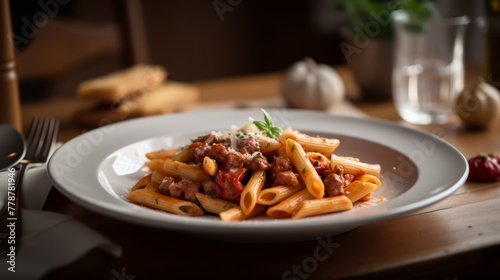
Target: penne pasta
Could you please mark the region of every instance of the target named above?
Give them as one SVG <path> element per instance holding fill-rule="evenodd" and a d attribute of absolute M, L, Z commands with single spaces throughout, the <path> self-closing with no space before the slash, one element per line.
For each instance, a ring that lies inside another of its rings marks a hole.
<path fill-rule="evenodd" d="M 155 159 L 168 158 L 172 157 L 174 155 L 178 152 L 178 149 L 176 148 L 172 149 L 164 149 L 156 151 L 151 151 L 153 152 L 146 153 L 146 157 L 151 160 Z"/>
<path fill-rule="evenodd" d="M 157 159 L 153 160 L 150 161 L 144 163 L 150 170 L 154 171 L 158 171 L 163 172 L 163 168 L 165 161 L 165 159 Z"/>
<path fill-rule="evenodd" d="M 359 199 L 358 201 L 369 201 L 371 199 L 372 195 L 372 193 L 368 193 L 368 194 Z"/>
<path fill-rule="evenodd" d="M 359 176 L 354 180 L 359 180 L 357 181 L 372 183 L 376 185 L 379 187 L 381 183 L 379 179 L 372 175 L 366 174 L 364 175 Z M 371 192 L 366 195 L 360 198 L 358 201 L 369 201 L 371 198 L 372 194 Z"/>
<path fill-rule="evenodd" d="M 259 194 L 257 200 L 257 204 L 269 205 L 273 205 L 278 203 L 289 197 L 297 192 L 305 186 L 299 184 L 295 186 L 288 186 L 282 185 L 269 188 L 262 190 Z"/>
<path fill-rule="evenodd" d="M 204 172 L 205 171 L 201 168 L 193 166 L 180 162 L 175 161 L 170 159 L 166 159 L 163 166 L 163 170 L 167 175 L 176 177 L 181 178 L 185 178 L 193 181 L 202 182 L 213 182 L 212 178 Z"/>
<path fill-rule="evenodd" d="M 203 168 L 207 174 L 211 176 L 215 176 L 218 170 L 218 167 L 216 161 L 207 156 L 206 155 L 203 161 Z"/>
<path fill-rule="evenodd" d="M 360 162 L 359 158 L 346 156 L 339 156 L 342 158 L 348 159 L 353 161 Z"/>
<path fill-rule="evenodd" d="M 222 221 L 238 221 L 245 220 L 258 215 L 265 212 L 266 206 L 257 204 L 252 211 L 247 215 L 244 214 L 243 211 L 240 206 L 235 207 L 220 213 L 219 216 L 220 217 Z"/>
<path fill-rule="evenodd" d="M 381 168 L 379 164 L 370 164 L 362 162 L 355 161 L 344 157 L 340 157 L 332 154 L 330 158 L 331 162 L 331 169 L 335 171 L 335 166 L 339 165 L 343 167 L 345 173 L 354 175 L 355 176 L 360 176 L 366 174 L 372 175 L 378 177 L 379 177 Z"/>
<path fill-rule="evenodd" d="M 157 184 L 160 184 L 167 175 L 167 174 L 161 171 L 156 170 L 152 172 L 151 182 L 153 182 Z"/>
<path fill-rule="evenodd" d="M 182 148 L 178 150 L 178 152 L 171 157 L 172 160 L 185 163 L 192 159 L 193 157 L 193 155 L 189 148 Z"/>
<path fill-rule="evenodd" d="M 196 197 L 201 205 L 205 211 L 216 214 L 220 214 L 220 213 L 235 207 L 238 205 L 236 204 L 223 199 L 215 198 L 211 197 L 205 194 L 200 193 L 196 193 Z"/>
<path fill-rule="evenodd" d="M 309 159 L 300 145 L 292 139 L 288 139 L 286 142 L 286 152 L 288 157 L 292 162 L 295 168 L 296 168 L 306 187 L 313 196 L 317 198 L 322 198 L 324 195 L 324 185 L 320 177 L 312 165 Z"/>
<path fill-rule="evenodd" d="M 322 170 L 330 169 L 330 160 L 322 154 L 321 153 L 309 152 L 308 151 L 307 155 L 312 165 L 316 168 L 325 168 Z"/>
<path fill-rule="evenodd" d="M 269 208 L 266 212 L 267 215 L 274 218 L 290 218 L 294 210 L 302 201 L 307 200 L 314 199 L 314 196 L 305 188 L 300 191 L 282 201 L 276 205 Z"/>
<path fill-rule="evenodd" d="M 126 197 L 130 201 L 147 206 L 153 208 L 175 214 L 187 216 L 200 216 L 204 214 L 203 210 L 195 204 L 191 202 L 173 198 L 171 197 L 148 190 L 137 190 L 129 193 Z"/>
<path fill-rule="evenodd" d="M 143 189 L 152 191 L 156 192 L 159 192 L 159 184 L 155 183 L 156 182 L 152 182 L 150 183 L 146 186 L 145 187 L 145 188 Z"/>
<path fill-rule="evenodd" d="M 347 199 L 348 197 L 351 201 L 353 203 L 359 200 L 368 194 L 374 191 L 378 188 L 375 184 L 372 183 L 357 181 L 358 180 L 354 181 L 346 187 L 345 186 L 344 190 L 346 193 Z"/>
<path fill-rule="evenodd" d="M 315 152 L 308 152 L 307 155 L 309 159 L 312 163 L 317 162 L 324 162 L 329 161 L 328 158 L 323 155 L 323 154 Z"/>
<path fill-rule="evenodd" d="M 354 179 L 363 182 L 367 182 L 375 184 L 378 188 L 381 184 L 381 182 L 376 176 L 372 175 L 367 174 L 359 176 Z"/>
<path fill-rule="evenodd" d="M 266 174 L 265 170 L 259 170 L 253 172 L 248 182 L 244 188 L 241 194 L 240 202 L 240 206 L 242 210 L 245 215 L 249 215 L 253 210 L 257 202 L 257 198 L 263 186 L 266 179 Z"/>
<path fill-rule="evenodd" d="M 320 137 L 319 136 L 315 137 L 304 134 L 299 133 L 295 131 L 289 130 L 285 130 L 280 137 L 281 142 L 286 142 L 287 139 L 291 139 L 295 141 L 301 145 L 306 152 L 315 152 L 320 153 L 328 157 L 333 153 L 340 143 L 338 139 L 331 139 Z"/>
<path fill-rule="evenodd" d="M 349 210 L 353 207 L 352 202 L 345 196 L 341 195 L 339 196 L 327 197 L 319 199 L 306 200 L 302 201 L 300 205 L 293 211 L 292 219 L 297 219 L 306 217 L 319 215 L 323 214 Z"/>
<path fill-rule="evenodd" d="M 142 189 L 146 187 L 151 181 L 152 174 L 147 174 L 138 181 L 136 183 L 132 188 L 131 191 L 134 191 L 138 189 Z"/>

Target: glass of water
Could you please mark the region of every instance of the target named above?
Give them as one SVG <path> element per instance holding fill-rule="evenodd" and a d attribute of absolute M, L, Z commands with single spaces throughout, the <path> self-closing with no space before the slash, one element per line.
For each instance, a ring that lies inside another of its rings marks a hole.
<path fill-rule="evenodd" d="M 409 11 L 399 10 L 392 13 L 396 37 L 394 62 L 392 78 L 393 92 L 393 98 L 398 112 L 401 118 L 409 123 L 420 124 L 445 123 L 451 120 L 454 115 L 454 103 L 457 96 L 464 88 L 463 44 L 466 25 L 470 22 L 466 15 L 446 18 L 415 19 Z"/>

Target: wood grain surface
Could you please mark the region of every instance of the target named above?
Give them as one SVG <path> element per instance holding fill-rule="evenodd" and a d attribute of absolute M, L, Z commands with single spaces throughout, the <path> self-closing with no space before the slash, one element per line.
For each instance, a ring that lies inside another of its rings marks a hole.
<path fill-rule="evenodd" d="M 45 209 L 72 215 L 117 243 L 124 249 L 124 256 L 116 260 L 95 250 L 74 264 L 52 272 L 46 279 L 63 279 L 67 277 L 82 279 L 113 279 L 113 270 L 118 271 L 125 268 L 128 275 L 141 279 L 150 279 L 154 276 L 163 275 L 169 279 L 337 279 L 344 278 L 367 279 L 463 279 L 469 277 L 495 277 L 500 275 L 500 183 L 480 183 L 466 182 L 454 194 L 435 204 L 402 217 L 360 227 L 344 234 L 293 244 L 268 244 L 256 245 L 224 243 L 194 238 L 176 233 L 143 227 L 111 219 L 75 204 L 53 189 L 45 205 Z M 200 103 L 192 106 L 189 110 L 216 109 L 238 107 L 283 106 L 280 96 L 281 74 L 272 73 L 248 77 L 242 77 L 195 83 L 200 89 Z M 500 152 L 500 125 L 485 131 L 475 132 L 464 130 L 457 121 L 443 126 L 413 126 L 414 128 L 432 133 L 446 140 L 468 158 L 483 152 Z M 59 140 L 66 141 L 83 132 L 68 121 L 72 111 L 86 105 L 74 100 L 61 100 L 22 107 L 25 125 L 34 115 L 56 116 L 64 122 Z M 358 103 L 346 102 L 327 112 L 381 119 L 409 126 L 400 120 L 392 103 L 388 101 L 380 103 Z M 347 84 L 348 95 L 357 93 L 348 69 L 339 66 L 339 71 Z"/>

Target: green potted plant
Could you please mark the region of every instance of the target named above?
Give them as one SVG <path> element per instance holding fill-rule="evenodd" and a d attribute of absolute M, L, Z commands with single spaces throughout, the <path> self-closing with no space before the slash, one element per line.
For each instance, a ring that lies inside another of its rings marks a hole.
<path fill-rule="evenodd" d="M 343 0 L 337 8 L 349 18 L 349 27 L 342 30 L 342 34 L 345 40 L 340 44 L 340 48 L 345 58 L 347 63 L 351 65 L 354 76 L 361 91 L 361 98 L 364 100 L 386 100 L 391 98 L 391 80 L 394 32 L 391 17 L 391 13 L 396 10 L 406 10 L 412 13 L 412 15 L 418 18 L 428 18 L 438 15 L 437 10 L 433 2 L 426 0 Z"/>

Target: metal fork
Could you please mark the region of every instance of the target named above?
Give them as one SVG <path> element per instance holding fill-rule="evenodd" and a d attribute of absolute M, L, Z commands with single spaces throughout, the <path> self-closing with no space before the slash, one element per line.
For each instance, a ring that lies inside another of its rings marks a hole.
<path fill-rule="evenodd" d="M 15 183 L 15 190 L 11 190 L 11 184 L 8 185 L 8 193 L 6 203 L 0 213 L 0 251 L 10 251 L 11 246 L 18 247 L 21 236 L 21 221 L 19 221 L 21 205 L 21 192 L 24 173 L 28 165 L 33 164 L 41 164 L 47 161 L 52 148 L 55 143 L 59 126 L 59 121 L 52 118 L 43 118 L 35 117 L 32 121 L 29 128 L 26 140 L 27 144 L 27 148 L 25 157 L 18 165 L 19 171 Z M 9 183 L 13 181 L 11 179 Z"/>

